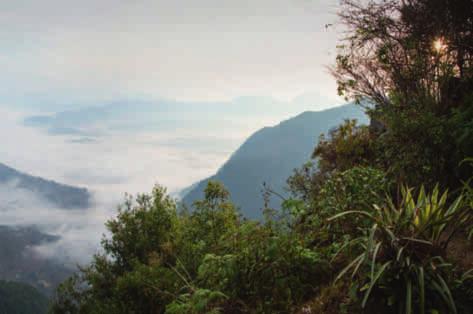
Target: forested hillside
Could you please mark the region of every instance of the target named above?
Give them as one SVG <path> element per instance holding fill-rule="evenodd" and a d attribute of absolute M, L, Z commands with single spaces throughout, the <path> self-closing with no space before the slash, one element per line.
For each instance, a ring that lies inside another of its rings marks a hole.
<path fill-rule="evenodd" d="M 25 284 L 4 281 L 0 281 L 0 313 L 5 314 L 45 314 L 48 310 L 48 299 L 32 287 Z"/>
<path fill-rule="evenodd" d="M 36 288 L 42 293 L 46 295 L 51 295 L 58 284 L 66 278 L 71 275 L 73 271 L 65 267 L 59 261 L 49 258 L 45 258 L 40 256 L 32 249 L 36 246 L 57 241 L 59 237 L 43 233 L 34 226 L 4 226 L 0 225 L 0 280 L 6 280 L 26 283 Z"/>
<path fill-rule="evenodd" d="M 24 221 L 35 221 L 47 222 L 47 218 L 41 217 L 41 212 L 37 209 L 53 209 L 70 210 L 77 209 L 84 210 L 91 206 L 91 195 L 87 189 L 70 186 L 26 174 L 0 163 L 0 211 L 4 220 L 0 222 L 0 280 L 6 280 L 24 283 L 32 286 L 43 294 L 50 296 L 58 284 L 72 274 L 72 270 L 53 257 L 45 258 L 33 249 L 37 246 L 51 244 L 59 240 L 60 236 L 55 236 L 44 233 L 36 226 L 23 223 L 12 225 L 12 218 L 26 212 L 30 215 L 37 215 L 33 218 L 25 217 Z"/>
<path fill-rule="evenodd" d="M 242 214 L 249 218 L 261 218 L 264 203 L 263 194 L 263 184 L 267 183 L 267 187 L 279 194 L 287 196 L 286 181 L 294 169 L 304 163 L 311 154 L 319 136 L 347 119 L 355 119 L 362 123 L 367 123 L 367 117 L 360 108 L 354 105 L 346 105 L 340 107 L 318 112 L 305 112 L 293 118 L 282 122 L 278 125 L 261 129 L 254 134 L 238 149 L 215 175 L 200 182 L 184 196 L 183 202 L 188 205 L 201 198 L 209 181 L 214 180 L 222 182 L 231 193 L 232 200 L 241 210 Z M 272 207 L 279 207 L 280 199 L 273 196 Z"/>
<path fill-rule="evenodd" d="M 253 220 L 242 217 L 226 188 L 219 182 L 209 181 L 200 200 L 194 202 L 192 210 L 182 212 L 163 187 L 157 186 L 150 193 L 127 198 L 114 217 L 106 223 L 108 231 L 102 242 L 103 251 L 95 256 L 90 264 L 61 285 L 53 300 L 51 313 L 165 313 L 169 314 L 224 313 L 339 313 L 470 314 L 473 307 L 473 109 L 473 2 L 469 0 L 381 0 L 373 1 L 343 0 L 338 14 L 345 31 L 332 71 L 341 95 L 356 102 L 370 117 L 369 127 L 352 120 L 345 121 L 322 136 L 307 159 L 289 178 L 290 196 L 281 201 L 281 210 L 275 210 L 269 203 L 263 206 L 263 220 Z M 240 178 L 246 171 L 240 168 L 232 173 Z M 290 137 L 280 142 L 289 145 Z"/>

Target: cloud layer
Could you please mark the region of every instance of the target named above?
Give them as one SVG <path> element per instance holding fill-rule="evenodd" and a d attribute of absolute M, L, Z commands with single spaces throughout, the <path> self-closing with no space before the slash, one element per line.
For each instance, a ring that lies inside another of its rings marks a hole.
<path fill-rule="evenodd" d="M 230 102 L 216 103 L 147 101 L 142 103 L 130 101 L 121 101 L 53 113 L 41 113 L 15 110 L 10 106 L 0 106 L 0 114 L 4 119 L 0 126 L 0 133 L 8 136 L 0 136 L 0 161 L 23 172 L 70 185 L 89 188 L 93 196 L 93 207 L 85 211 L 74 211 L 58 208 L 33 193 L 19 189 L 13 181 L 0 186 L 0 199 L 7 201 L 0 210 L 3 225 L 37 225 L 45 232 L 62 236 L 59 241 L 38 247 L 37 251 L 49 257 L 59 257 L 68 263 L 87 261 L 97 249 L 100 238 L 104 231 L 104 222 L 115 215 L 117 205 L 122 201 L 125 192 L 133 194 L 147 192 L 157 183 L 164 185 L 176 196 L 179 190 L 213 174 L 250 134 L 262 127 L 273 124 L 303 110 L 324 108 L 307 102 L 307 97 L 299 98 L 298 102 L 278 102 L 269 98 L 258 98 L 244 97 Z"/>
<path fill-rule="evenodd" d="M 44 232 L 62 236 L 60 240 L 37 248 L 38 252 L 49 257 L 60 257 L 63 261 L 73 264 L 77 261 L 86 262 L 96 250 L 101 236 L 104 231 L 104 222 L 116 214 L 116 207 L 122 200 L 125 192 L 134 194 L 150 191 L 154 184 L 159 183 L 167 186 L 170 192 L 176 192 L 181 188 L 214 172 L 241 140 L 241 135 L 220 133 L 215 139 L 211 136 L 204 136 L 186 131 L 185 126 L 176 126 L 176 131 L 164 133 L 146 131 L 126 132 L 122 130 L 114 131 L 106 121 L 100 122 L 107 132 L 90 140 L 77 140 L 75 135 L 52 135 L 42 130 L 24 126 L 22 121 L 27 117 L 23 114 L 3 108 L 0 113 L 4 120 L 0 125 L 0 133 L 5 135 L 0 138 L 0 160 L 10 166 L 29 174 L 76 186 L 87 187 L 93 194 L 93 207 L 87 210 L 66 210 L 58 208 L 30 191 L 19 189 L 14 181 L 0 185 L 0 198 L 2 202 L 0 209 L 1 225 L 37 225 Z M 194 140 L 198 140 L 201 144 L 195 145 Z"/>

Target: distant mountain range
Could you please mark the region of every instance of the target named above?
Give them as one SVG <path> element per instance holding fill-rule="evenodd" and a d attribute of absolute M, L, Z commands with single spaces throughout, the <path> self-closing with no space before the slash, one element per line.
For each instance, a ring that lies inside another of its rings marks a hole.
<path fill-rule="evenodd" d="M 39 177 L 35 177 L 21 172 L 9 167 L 4 164 L 0 163 L 0 184 L 13 184 L 15 188 L 26 190 L 33 193 L 57 207 L 63 209 L 84 209 L 90 207 L 91 203 L 91 196 L 89 192 L 86 188 L 80 188 L 58 183 L 54 181 L 44 179 Z"/>
<path fill-rule="evenodd" d="M 248 118 L 257 121 L 266 116 L 271 115 L 276 117 L 285 116 L 299 112 L 309 107 L 307 103 L 310 98 L 321 98 L 316 96 L 297 97 L 292 101 L 281 101 L 268 97 L 241 97 L 226 101 L 203 102 L 181 101 L 161 99 L 153 100 L 119 100 L 88 106 L 45 114 L 29 116 L 24 119 L 23 123 L 28 126 L 42 129 L 53 135 L 83 136 L 89 139 L 99 137 L 109 132 L 118 131 L 132 132 L 136 131 L 173 132 L 178 127 L 196 131 L 203 130 L 216 130 L 224 128 L 228 130 L 239 130 Z M 248 112 L 252 113 L 249 117 Z"/>
<path fill-rule="evenodd" d="M 218 171 L 215 175 L 200 182 L 185 191 L 182 201 L 188 205 L 203 197 L 204 190 L 209 180 L 217 180 L 223 183 L 230 191 L 235 204 L 240 207 L 242 214 L 249 218 L 261 218 L 262 214 L 261 209 L 263 205 L 262 188 L 263 183 L 267 183 L 274 191 L 285 195 L 286 180 L 292 173 L 294 169 L 299 167 L 309 159 L 318 141 L 319 136 L 340 124 L 346 119 L 356 119 L 361 123 L 368 123 L 368 118 L 358 106 L 350 104 L 318 112 L 305 112 L 293 118 L 282 122 L 278 125 L 261 129 L 252 135 L 230 158 Z M 271 205 L 277 207 L 278 203 L 274 201 Z"/>

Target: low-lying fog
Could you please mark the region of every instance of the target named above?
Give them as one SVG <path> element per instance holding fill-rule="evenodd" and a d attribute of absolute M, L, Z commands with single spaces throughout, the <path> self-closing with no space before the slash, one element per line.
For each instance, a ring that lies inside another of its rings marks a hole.
<path fill-rule="evenodd" d="M 58 258 L 69 264 L 86 263 L 98 248 L 99 240 L 105 231 L 104 222 L 115 214 L 117 205 L 121 202 L 126 192 L 133 194 L 150 191 L 154 184 L 162 184 L 175 196 L 182 189 L 214 173 L 250 134 L 264 126 L 275 124 L 282 120 L 305 110 L 323 109 L 306 103 L 280 102 L 263 101 L 249 98 L 231 103 L 218 106 L 207 104 L 204 110 L 195 110 L 196 104 L 186 104 L 179 110 L 148 103 L 135 106 L 121 103 L 104 106 L 87 107 L 67 112 L 35 112 L 25 109 L 18 111 L 7 105 L 0 106 L 0 114 L 3 118 L 0 127 L 0 162 L 28 174 L 63 183 L 86 188 L 93 194 L 93 206 L 85 210 L 66 210 L 58 208 L 29 191 L 19 188 L 14 181 L 0 185 L 0 225 L 36 225 L 44 232 L 60 236 L 61 240 L 34 248 L 44 256 Z M 220 112 L 218 108 L 230 108 Z"/>

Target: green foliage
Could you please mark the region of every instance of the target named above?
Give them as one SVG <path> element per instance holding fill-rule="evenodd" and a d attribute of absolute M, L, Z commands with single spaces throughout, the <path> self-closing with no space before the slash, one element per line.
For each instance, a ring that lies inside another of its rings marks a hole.
<path fill-rule="evenodd" d="M 320 254 L 304 247 L 294 234 L 279 231 L 253 223 L 243 224 L 237 235 L 236 251 L 234 255 L 217 256 L 207 255 L 199 271 L 200 278 L 205 287 L 216 287 L 237 301 L 232 307 L 237 307 L 240 311 L 256 313 L 290 312 L 292 306 L 311 295 L 322 284 L 328 281 L 327 271 L 330 267 Z"/>
<path fill-rule="evenodd" d="M 373 164 L 373 153 L 374 145 L 368 127 L 364 126 L 357 126 L 357 120 L 346 120 L 343 124 L 332 130 L 328 139 L 321 135 L 319 142 L 313 153 L 313 158 L 319 158 L 319 171 L 323 174 L 329 173 L 335 170 L 342 171 L 347 170 L 353 167 Z"/>
<path fill-rule="evenodd" d="M 106 238 L 102 241 L 103 249 L 116 261 L 116 265 L 120 267 L 125 271 L 133 266 L 133 263 L 139 262 L 143 263 L 147 261 L 151 253 L 155 252 L 159 252 L 159 257 L 166 260 L 170 258 L 169 253 L 167 249 L 171 243 L 172 232 L 176 227 L 176 211 L 174 202 L 170 197 L 166 195 L 166 191 L 160 187 L 156 187 L 153 191 L 152 196 L 144 195 L 139 195 L 136 199 L 136 206 L 133 206 L 133 202 L 131 198 L 127 199 L 123 207 L 119 208 L 117 218 L 107 222 L 106 226 L 112 236 L 110 240 Z"/>
<path fill-rule="evenodd" d="M 119 208 L 118 216 L 106 224 L 111 235 L 102 241 L 103 254 L 95 256 L 93 262 L 78 275 L 65 282 L 57 292 L 51 313 L 226 313 L 230 312 L 257 313 L 291 312 L 294 306 L 314 294 L 321 285 L 327 283 L 330 278 L 328 274 L 329 266 L 322 255 L 308 248 L 298 234 L 289 229 L 284 221 L 269 221 L 263 224 L 242 219 L 229 199 L 229 193 L 220 183 L 210 182 L 205 191 L 205 199 L 195 202 L 193 211 L 178 213 L 174 201 L 167 196 L 163 188 L 157 186 L 151 195 L 140 195 L 135 199 L 128 197 L 124 205 Z"/>
<path fill-rule="evenodd" d="M 119 209 L 117 218 L 111 220 L 106 224 L 111 236 L 102 240 L 103 253 L 95 256 L 93 261 L 89 266 L 82 270 L 80 275 L 73 278 L 59 289 L 53 307 L 53 313 L 148 313 L 163 311 L 168 303 L 172 301 L 182 284 L 176 268 L 178 264 L 174 253 L 176 237 L 179 238 L 179 228 L 175 203 L 166 193 L 165 189 L 156 186 L 151 195 L 139 195 L 135 200 L 129 197 Z"/>
<path fill-rule="evenodd" d="M 389 191 L 391 184 L 386 178 L 384 172 L 370 167 L 355 167 L 345 171 L 333 173 L 314 190 L 312 195 L 306 201 L 302 203 L 294 201 L 303 210 L 299 210 L 296 222 L 296 228 L 314 243 L 320 245 L 324 244 L 337 251 L 336 247 L 340 244 L 344 243 L 359 234 L 360 230 L 369 223 L 367 219 L 362 217 L 344 217 L 334 222 L 328 221 L 329 218 L 339 213 L 350 210 L 365 211 L 370 212 L 373 204 L 380 204 L 384 202 L 385 196 Z"/>
<path fill-rule="evenodd" d="M 181 295 L 178 299 L 174 301 L 166 307 L 166 314 L 212 314 L 223 313 L 220 305 L 226 301 L 227 297 L 222 293 L 217 291 L 213 291 L 205 289 L 198 289 L 192 293 Z"/>
<path fill-rule="evenodd" d="M 468 46 L 473 40 L 472 5 L 470 0 L 447 1 L 427 0 L 399 1 L 372 1 L 344 0 L 340 15 L 350 34 L 341 47 L 333 73 L 339 84 L 340 93 L 354 99 L 367 108 L 371 119 L 371 135 L 376 148 L 372 157 L 397 183 L 413 186 L 427 185 L 431 189 L 437 182 L 446 187 L 458 188 L 460 180 L 464 180 L 473 174 L 472 170 L 459 167 L 461 160 L 472 155 L 471 146 L 472 122 L 473 46 Z"/>
<path fill-rule="evenodd" d="M 312 157 L 318 163 L 311 161 L 296 170 L 288 180 L 289 189 L 295 197 L 309 203 L 315 203 L 317 199 L 324 201 L 328 196 L 327 204 L 319 204 L 323 207 L 330 207 L 333 203 L 333 198 L 339 198 L 337 194 L 347 192 L 354 196 L 358 187 L 348 185 L 356 184 L 357 176 L 365 176 L 368 181 L 363 184 L 375 186 L 376 192 L 378 187 L 387 188 L 387 179 L 385 179 L 384 167 L 377 158 L 378 147 L 376 141 L 376 136 L 372 135 L 367 126 L 357 126 L 356 120 L 346 120 L 344 124 L 332 130 L 328 138 L 323 135 L 320 136 L 319 142 L 313 153 Z M 344 206 L 351 201 L 347 195 Z M 341 183 L 337 188 L 335 182 Z M 347 184 L 346 188 L 340 186 Z M 373 171 L 379 171 L 375 175 Z M 372 175 L 376 176 L 368 179 Z M 367 192 L 372 196 L 372 192 Z"/>
<path fill-rule="evenodd" d="M 288 188 L 295 199 L 300 200 L 305 202 L 309 202 L 315 199 L 321 184 L 323 183 L 325 178 L 318 170 L 317 164 L 313 161 L 308 161 L 299 168 L 293 170 L 292 174 L 287 180 Z"/>
<path fill-rule="evenodd" d="M 389 183 L 383 172 L 376 169 L 363 167 L 356 167 L 349 170 L 339 173 L 328 179 L 319 192 L 317 205 L 320 211 L 318 215 L 318 219 L 322 218 L 325 222 L 325 225 L 332 241 L 336 241 L 341 236 L 346 236 L 355 237 L 359 232 L 359 230 L 367 225 L 368 221 L 362 217 L 352 217 L 338 220 L 337 224 L 327 223 L 327 219 L 336 214 L 349 210 L 369 211 L 373 204 L 380 204 L 386 194 L 389 190 Z"/>
<path fill-rule="evenodd" d="M 410 1 L 392 0 L 373 1 L 343 0 L 339 15 L 350 33 L 341 46 L 336 61 L 336 67 L 333 71 L 339 85 L 339 93 L 358 100 L 367 99 L 380 106 L 389 106 L 392 93 L 398 94 L 403 104 L 413 99 L 424 100 L 433 100 L 440 105 L 436 108 L 446 109 L 445 106 L 452 105 L 461 95 L 462 89 L 471 84 L 471 72 L 473 49 L 472 21 L 471 14 L 473 8 L 470 0 L 447 1 L 431 0 L 414 0 Z"/>
<path fill-rule="evenodd" d="M 328 217 L 346 210 L 363 210 L 369 208 L 374 204 L 379 204 L 379 202 L 389 190 L 389 182 L 382 171 L 368 167 L 355 167 L 334 175 L 326 180 L 319 192 L 317 205 L 323 210 L 328 211 L 322 215 Z"/>
<path fill-rule="evenodd" d="M 366 307 L 369 303 L 379 303 L 395 312 L 400 311 L 406 313 L 436 311 L 440 313 L 457 313 L 456 304 L 452 294 L 455 278 L 459 278 L 446 253 L 447 246 L 455 233 L 470 228 L 473 224 L 473 215 L 472 208 L 464 205 L 462 195 L 447 205 L 448 193 L 444 192 L 441 196 L 437 187 L 429 196 L 422 187 L 416 200 L 409 189 L 403 189 L 402 203 L 397 207 L 390 200 L 388 206 L 378 207 L 371 213 L 364 211 L 347 211 L 334 216 L 331 220 L 350 215 L 360 215 L 369 219 L 373 225 L 363 235 L 352 242 L 361 248 L 362 253 L 355 258 L 340 273 L 337 279 L 352 270 L 353 285 L 362 293 L 362 307 Z"/>
<path fill-rule="evenodd" d="M 92 311 L 93 302 L 90 302 L 88 293 L 81 284 L 82 284 L 83 280 L 78 274 L 74 274 L 69 278 L 59 285 L 53 298 L 52 297 L 51 305 L 49 309 L 49 313 L 54 314 L 71 314 L 100 313 L 98 307 Z"/>
<path fill-rule="evenodd" d="M 375 141 L 378 148 L 375 152 L 389 177 L 401 184 L 408 184 L 412 186 L 426 185 L 431 188 L 438 182 L 443 186 L 458 187 L 460 176 L 457 169 L 464 156 L 457 146 L 456 132 L 462 132 L 463 126 L 455 121 L 455 118 L 437 113 L 433 104 L 429 103 L 419 104 L 412 100 L 406 108 L 397 99 L 393 99 L 393 106 L 377 110 L 375 114 L 382 119 L 387 127 L 387 131 L 377 136 Z"/>

